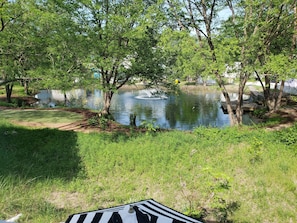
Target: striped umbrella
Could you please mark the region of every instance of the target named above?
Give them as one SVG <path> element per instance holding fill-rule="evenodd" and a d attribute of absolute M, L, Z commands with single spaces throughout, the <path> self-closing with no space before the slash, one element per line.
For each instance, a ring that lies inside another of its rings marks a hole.
<path fill-rule="evenodd" d="M 79 213 L 75 214 L 69 216 L 65 223 L 201 223 L 201 222 L 165 206 L 151 199 L 137 202 L 115 207 L 88 212 Z"/>

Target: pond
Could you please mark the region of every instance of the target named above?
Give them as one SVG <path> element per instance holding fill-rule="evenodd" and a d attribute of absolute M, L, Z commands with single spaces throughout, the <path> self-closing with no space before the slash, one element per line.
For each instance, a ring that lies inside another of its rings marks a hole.
<path fill-rule="evenodd" d="M 228 115 L 223 112 L 220 105 L 220 93 L 215 91 L 211 92 L 191 93 L 183 92 L 177 95 L 175 94 L 164 94 L 153 89 L 149 90 L 121 90 L 113 96 L 110 111 L 117 122 L 126 125 L 130 125 L 130 114 L 136 114 L 136 125 L 139 126 L 142 122 L 152 123 L 156 126 L 167 129 L 188 130 L 192 130 L 196 127 L 203 126 L 222 127 L 229 126 L 230 124 Z M 92 109 L 99 109 L 103 107 L 102 91 L 98 90 L 91 91 L 79 90 L 74 90 L 66 93 L 71 105 L 80 106 Z M 64 101 L 64 95 L 59 91 L 51 90 L 49 91 L 42 91 L 35 97 L 39 98 L 41 103 L 53 104 L 57 101 Z M 251 121 L 248 115 L 244 115 L 244 124 L 249 124 Z"/>

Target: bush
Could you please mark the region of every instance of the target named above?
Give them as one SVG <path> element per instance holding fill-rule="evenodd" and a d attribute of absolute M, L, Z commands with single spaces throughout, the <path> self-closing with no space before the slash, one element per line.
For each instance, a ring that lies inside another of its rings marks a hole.
<path fill-rule="evenodd" d="M 98 126 L 102 129 L 106 129 L 106 126 L 107 128 L 109 122 L 108 118 L 102 116 L 100 117 L 97 115 L 94 116 L 88 119 L 88 124 L 91 126 Z"/>
<path fill-rule="evenodd" d="M 158 126 L 157 127 L 153 121 L 142 121 L 140 126 L 146 129 L 147 130 L 147 134 L 151 134 L 157 132 L 160 128 Z"/>
<path fill-rule="evenodd" d="M 252 114 L 254 114 L 252 115 L 258 118 L 263 118 L 267 111 L 267 109 L 265 108 L 261 108 L 263 109 L 258 109 L 254 110 Z"/>
<path fill-rule="evenodd" d="M 282 131 L 277 132 L 278 137 L 277 137 L 280 142 L 283 143 L 288 146 L 295 145 L 297 144 L 297 124 L 295 124 L 295 125 L 289 128 L 285 129 Z"/>
<path fill-rule="evenodd" d="M 99 119 L 97 115 L 94 116 L 88 119 L 88 125 L 93 126 L 98 126 L 99 124 Z"/>

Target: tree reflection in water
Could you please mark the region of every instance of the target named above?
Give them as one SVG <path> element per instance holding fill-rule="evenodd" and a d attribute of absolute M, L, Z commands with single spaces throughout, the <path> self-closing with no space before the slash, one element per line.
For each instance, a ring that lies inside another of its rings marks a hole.
<path fill-rule="evenodd" d="M 223 113 L 219 103 L 220 97 L 220 93 L 216 92 L 205 92 L 191 93 L 182 92 L 177 95 L 172 94 L 160 97 L 161 98 L 151 97 L 139 97 L 144 91 L 134 90 L 120 90 L 112 99 L 111 112 L 117 122 L 126 125 L 130 125 L 130 114 L 136 114 L 136 125 L 139 126 L 144 121 L 153 123 L 160 128 L 184 130 L 193 130 L 193 128 L 201 126 L 207 126 L 220 127 L 229 126 L 229 119 L 228 115 Z M 67 96 L 70 100 L 72 106 L 82 106 L 88 108 L 97 110 L 103 107 L 103 92 L 98 90 L 90 91 L 76 89 L 67 93 Z M 64 94 L 58 92 L 58 91 L 51 90 L 49 91 L 44 91 L 37 95 L 40 100 L 46 103 L 57 100 L 64 100 Z M 250 120 L 247 115 L 244 115 L 244 124 L 248 124 Z"/>
<path fill-rule="evenodd" d="M 229 125 L 229 118 L 227 114 L 224 114 L 220 107 L 219 99 L 220 94 L 216 92 L 210 93 L 193 94 L 181 93 L 178 95 L 168 95 L 167 99 L 154 100 L 144 99 L 142 100 L 138 98 L 138 91 L 120 91 L 113 100 L 111 111 L 117 121 L 128 126 L 129 122 L 129 114 L 136 114 L 136 124 L 138 125 L 143 121 L 151 121 L 161 128 L 166 128 L 184 130 L 191 130 L 196 127 L 201 126 L 206 126 L 223 127 Z"/>

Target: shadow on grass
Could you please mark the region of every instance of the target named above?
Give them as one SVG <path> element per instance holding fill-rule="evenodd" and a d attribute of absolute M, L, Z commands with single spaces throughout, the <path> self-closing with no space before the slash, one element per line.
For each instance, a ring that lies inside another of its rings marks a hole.
<path fill-rule="evenodd" d="M 30 129 L 8 125 L 0 125 L 0 175 L 4 176 L 9 175 L 17 176 L 23 179 L 42 178 L 40 179 L 59 178 L 65 180 L 70 180 L 78 175 L 82 169 L 80 157 L 78 155 L 77 140 L 77 136 L 75 132 L 67 131 L 62 131 L 51 129 Z"/>

